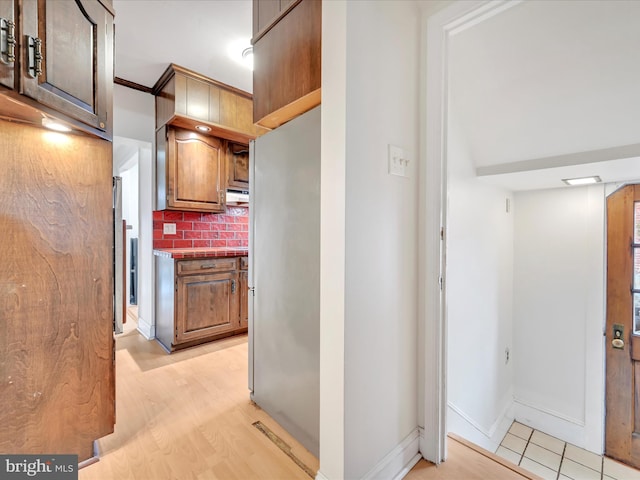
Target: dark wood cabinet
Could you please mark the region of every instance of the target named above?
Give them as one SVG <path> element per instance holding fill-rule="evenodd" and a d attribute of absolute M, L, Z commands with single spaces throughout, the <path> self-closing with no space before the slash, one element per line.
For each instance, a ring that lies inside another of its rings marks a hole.
<path fill-rule="evenodd" d="M 12 89 L 15 87 L 14 80 L 14 74 L 16 62 L 17 48 L 17 24 L 16 6 L 14 0 L 0 0 L 0 85 Z"/>
<path fill-rule="evenodd" d="M 249 146 L 245 144 L 241 144 L 233 142 L 228 142 L 227 147 L 227 187 L 233 189 L 248 191 L 249 189 Z"/>
<path fill-rule="evenodd" d="M 217 137 L 244 143 L 266 132 L 263 128 L 255 126 L 253 122 L 253 103 L 251 94 L 212 79 L 172 63 L 153 87 L 156 103 L 156 129 L 168 124 L 196 131 L 197 127 L 209 129 L 207 133 Z"/>
<path fill-rule="evenodd" d="M 296 0 L 292 1 L 254 0 L 254 27 L 253 44 L 254 62 L 253 85 L 253 121 L 263 127 L 276 128 L 297 116 L 320 104 L 321 96 L 321 30 L 322 8 L 321 0 Z M 275 14 L 275 18 L 266 20 Z"/>
<path fill-rule="evenodd" d="M 249 304 L 248 264 L 248 257 L 240 257 L 239 285 L 240 294 L 239 299 L 240 303 L 239 308 L 239 312 L 240 328 L 248 328 L 248 320 L 249 314 L 248 310 Z"/>
<path fill-rule="evenodd" d="M 248 324 L 248 307 L 246 257 L 185 259 L 175 259 L 156 256 L 156 338 L 169 351 L 191 346 L 230 335 L 246 332 Z"/>
<path fill-rule="evenodd" d="M 157 155 L 158 210 L 169 209 L 220 213 L 225 211 L 226 177 L 226 141 L 221 139 L 170 126 L 159 129 L 156 143 Z"/>
<path fill-rule="evenodd" d="M 112 139 L 113 29 L 113 13 L 97 0 L 62 1 L 58 0 L 21 0 L 20 17 L 16 19 L 14 1 L 0 0 L 0 29 L 0 84 L 11 90 L 3 92 L 72 124 L 86 126 L 90 132 L 107 139 Z M 9 54 L 15 49 L 15 59 Z M 14 28 L 9 22 L 12 15 Z"/>

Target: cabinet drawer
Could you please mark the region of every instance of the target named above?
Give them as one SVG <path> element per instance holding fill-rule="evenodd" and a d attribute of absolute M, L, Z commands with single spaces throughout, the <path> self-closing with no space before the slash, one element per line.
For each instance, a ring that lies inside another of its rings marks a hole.
<path fill-rule="evenodd" d="M 177 275 L 181 276 L 185 275 L 200 274 L 219 272 L 233 271 L 237 269 L 237 262 L 236 258 L 202 258 L 204 259 L 192 260 L 183 260 L 177 262 Z"/>
<path fill-rule="evenodd" d="M 243 270 L 248 270 L 248 257 L 240 257 L 240 269 Z"/>

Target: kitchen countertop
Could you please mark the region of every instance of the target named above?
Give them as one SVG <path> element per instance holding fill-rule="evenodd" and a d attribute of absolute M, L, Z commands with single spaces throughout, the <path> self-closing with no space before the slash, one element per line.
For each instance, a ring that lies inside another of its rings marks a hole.
<path fill-rule="evenodd" d="M 248 256 L 248 247 L 202 247 L 200 248 L 179 248 L 157 249 L 153 250 L 154 255 L 161 257 L 178 259 L 191 258 L 225 257 Z"/>

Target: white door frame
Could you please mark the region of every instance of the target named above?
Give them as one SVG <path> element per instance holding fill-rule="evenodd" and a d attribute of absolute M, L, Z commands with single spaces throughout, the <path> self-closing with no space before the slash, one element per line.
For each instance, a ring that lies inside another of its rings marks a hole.
<path fill-rule="evenodd" d="M 446 459 L 446 408 L 447 402 L 446 353 L 446 253 L 444 237 L 447 215 L 446 201 L 447 195 L 447 125 L 449 42 L 451 36 L 518 4 L 521 0 L 470 0 L 459 1 L 431 16 L 423 15 L 421 44 L 426 49 L 426 58 L 421 73 L 421 123 L 425 128 L 420 147 L 421 154 L 419 212 L 418 288 L 420 293 L 418 309 L 419 325 L 424 326 L 418 337 L 422 339 L 419 351 L 419 377 L 424 383 L 419 385 L 419 391 L 423 395 L 419 400 L 423 429 L 420 439 L 420 450 L 424 458 L 437 464 Z"/>

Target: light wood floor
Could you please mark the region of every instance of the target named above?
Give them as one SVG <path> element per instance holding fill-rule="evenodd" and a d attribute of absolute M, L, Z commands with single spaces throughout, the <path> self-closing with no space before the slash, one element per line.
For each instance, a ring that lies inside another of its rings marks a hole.
<path fill-rule="evenodd" d="M 169 355 L 164 352 L 155 341 L 146 341 L 135 329 L 135 312 L 130 312 L 123 334 L 116 338 L 116 404 L 117 416 L 115 433 L 98 441 L 101 460 L 80 470 L 78 480 L 209 480 L 294 479 L 309 480 L 310 476 L 252 424 L 261 421 L 291 447 L 291 452 L 314 472 L 318 470 L 318 460 L 289 435 L 263 411 L 250 401 L 247 386 L 247 368 L 248 348 L 246 335 L 234 337 Z M 484 480 L 489 478 L 499 480 L 534 478 L 505 467 L 493 459 L 475 451 L 456 440 L 448 439 L 449 459 L 437 467 L 423 460 L 416 465 L 406 478 L 412 480 Z"/>

